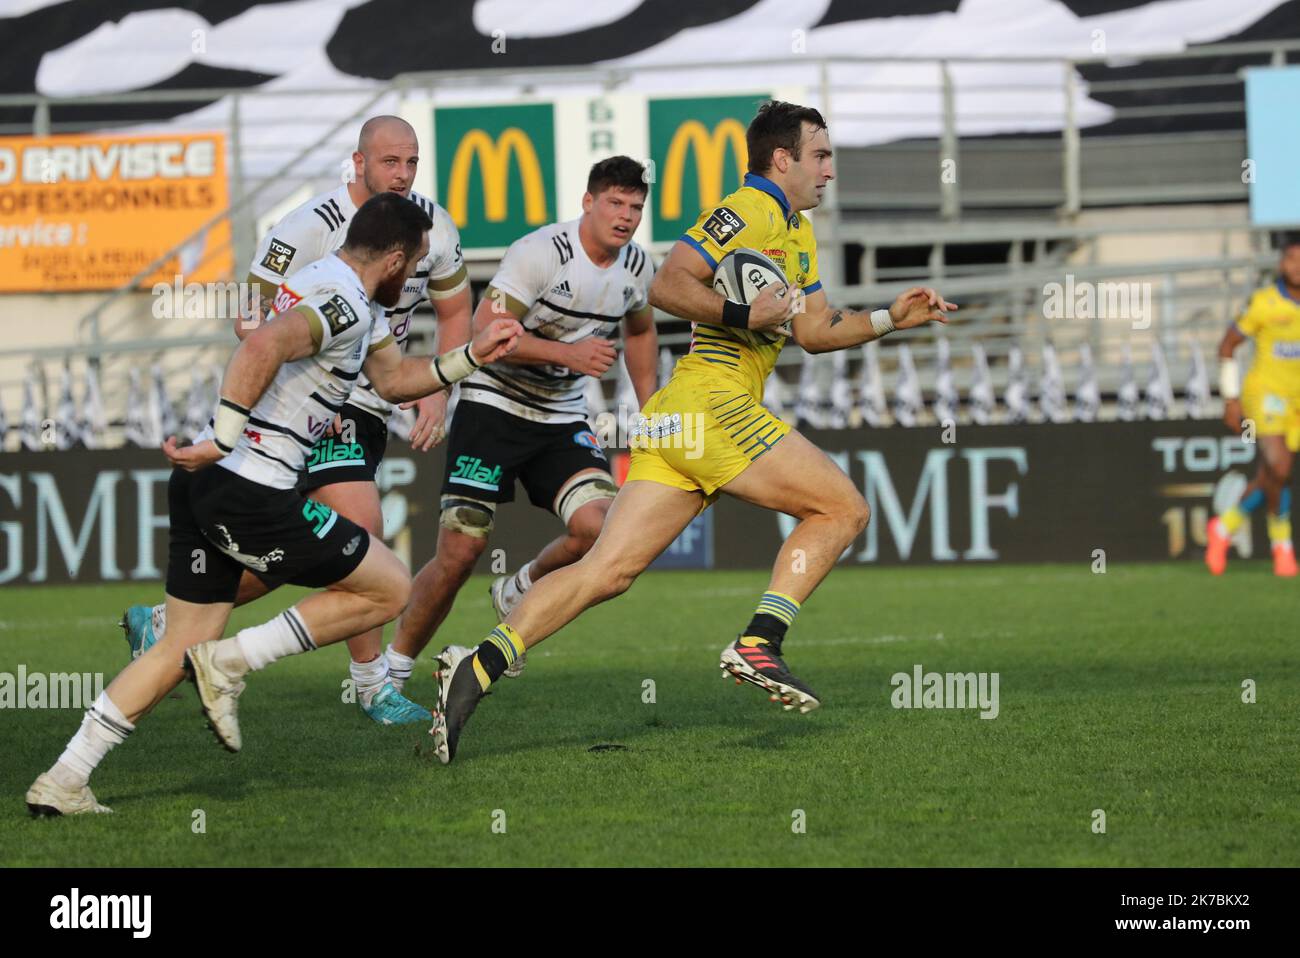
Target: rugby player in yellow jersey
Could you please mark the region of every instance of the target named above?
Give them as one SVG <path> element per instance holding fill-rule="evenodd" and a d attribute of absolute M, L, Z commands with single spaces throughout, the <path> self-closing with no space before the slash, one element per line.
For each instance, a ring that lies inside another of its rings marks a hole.
<path fill-rule="evenodd" d="M 539 580 L 511 613 L 476 649 L 452 647 L 443 650 L 433 733 L 440 761 L 452 761 L 464 725 L 485 691 L 525 649 L 545 639 L 590 607 L 620 594 L 721 492 L 794 517 L 799 521 L 779 552 L 770 583 L 742 636 L 722 651 L 722 668 L 764 689 L 787 708 L 807 712 L 821 704 L 811 688 L 791 674 L 781 658 L 782 641 L 799 608 L 869 521 L 868 506 L 852 482 L 823 452 L 760 405 L 764 383 L 787 339 L 776 329 L 789 319 L 793 341 L 810 353 L 855 347 L 891 331 L 947 319 L 945 311 L 957 308 L 929 289 L 909 289 L 886 310 L 856 312 L 830 307 L 819 280 L 813 227 L 802 211 L 817 207 L 832 173 L 831 146 L 825 123 L 818 110 L 772 101 L 762 107 L 746 131 L 750 172 L 741 188 L 704 212 L 672 250 L 650 288 L 651 304 L 695 323 L 691 351 L 677 363 L 670 381 L 644 405 L 643 434 L 632 443 L 631 467 L 593 547 L 582 559 Z M 729 251 L 743 248 L 761 250 L 783 270 L 789 285 L 769 284 L 748 306 L 728 302 L 711 288 L 716 265 Z M 665 610 L 666 623 L 681 610 Z"/>
<path fill-rule="evenodd" d="M 1268 510 L 1268 529 L 1275 570 L 1277 576 L 1294 577 L 1297 571 L 1290 520 L 1290 478 L 1295 452 L 1300 449 L 1300 234 L 1284 238 L 1277 282 L 1255 292 L 1241 318 L 1227 329 L 1220 343 L 1220 392 L 1225 401 L 1224 421 L 1233 432 L 1241 433 L 1243 422 L 1253 420 L 1258 452 L 1257 477 L 1245 488 L 1241 501 L 1208 523 L 1206 562 L 1212 574 L 1219 575 L 1225 571 L 1231 537 L 1255 509 L 1266 502 Z M 1233 352 L 1247 338 L 1254 339 L 1255 356 L 1243 384 Z"/>

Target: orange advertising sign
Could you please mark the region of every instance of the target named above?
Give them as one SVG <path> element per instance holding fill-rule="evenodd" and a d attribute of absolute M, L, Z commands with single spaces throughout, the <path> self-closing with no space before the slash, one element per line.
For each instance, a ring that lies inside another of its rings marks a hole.
<path fill-rule="evenodd" d="M 64 135 L 44 137 L 0 137 L 0 292 L 57 292 L 112 289 L 124 283 L 170 249 L 192 237 L 177 256 L 141 284 L 170 283 L 179 275 L 187 283 L 229 279 L 233 265 L 229 221 L 221 222 L 196 235 L 200 228 L 228 206 L 224 136 L 219 133 L 148 135 Z"/>

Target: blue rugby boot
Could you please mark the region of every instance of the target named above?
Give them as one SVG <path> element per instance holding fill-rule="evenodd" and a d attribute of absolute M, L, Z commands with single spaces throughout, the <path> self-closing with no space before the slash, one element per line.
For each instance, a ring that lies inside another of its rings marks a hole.
<path fill-rule="evenodd" d="M 157 640 L 154 630 L 152 606 L 136 605 L 126 609 L 119 623 L 119 627 L 123 629 L 133 659 L 137 658 L 155 644 Z"/>
<path fill-rule="evenodd" d="M 400 725 L 429 722 L 433 719 L 428 710 L 403 696 L 390 682 L 385 682 L 383 686 L 371 696 L 368 703 L 362 698 L 361 703 L 363 711 L 376 722 L 383 725 Z"/>

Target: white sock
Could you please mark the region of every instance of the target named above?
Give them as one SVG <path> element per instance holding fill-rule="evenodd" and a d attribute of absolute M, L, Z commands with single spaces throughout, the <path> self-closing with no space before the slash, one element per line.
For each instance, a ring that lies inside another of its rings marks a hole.
<path fill-rule="evenodd" d="M 263 624 L 242 630 L 233 639 L 223 640 L 222 645 L 228 642 L 235 642 L 250 671 L 257 671 L 286 656 L 314 650 L 316 647 L 304 622 L 294 608 L 290 608 L 280 615 Z"/>
<path fill-rule="evenodd" d="M 152 609 L 152 622 L 153 630 L 156 640 L 161 641 L 165 635 L 166 629 L 166 607 L 165 602 L 154 606 Z"/>
<path fill-rule="evenodd" d="M 382 654 L 370 661 L 361 663 L 352 660 L 349 665 L 350 673 L 354 682 L 359 701 L 364 705 L 369 705 L 370 701 L 389 679 L 389 660 Z"/>
<path fill-rule="evenodd" d="M 213 656 L 215 664 L 228 675 L 243 676 L 252 670 L 238 642 L 235 637 L 218 640 Z"/>
<path fill-rule="evenodd" d="M 86 785 L 92 772 L 114 746 L 122 743 L 134 728 L 104 691 L 86 712 L 81 726 L 49 773 L 59 785 L 70 788 L 78 788 Z"/>
<path fill-rule="evenodd" d="M 401 692 L 405 684 L 410 678 L 413 671 L 415 660 L 395 650 L 392 644 L 388 644 L 384 658 L 387 662 L 388 670 L 388 679 L 397 691 Z"/>
<path fill-rule="evenodd" d="M 531 563 L 529 563 L 519 569 L 516 574 L 507 580 L 503 590 L 506 607 L 511 608 L 521 600 L 525 592 L 531 587 L 532 583 L 530 571 Z"/>

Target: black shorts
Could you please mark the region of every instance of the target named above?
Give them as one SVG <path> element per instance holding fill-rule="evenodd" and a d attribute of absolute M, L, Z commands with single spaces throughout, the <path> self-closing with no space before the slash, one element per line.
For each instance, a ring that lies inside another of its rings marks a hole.
<path fill-rule="evenodd" d="M 346 426 L 350 420 L 353 424 L 353 442 L 347 444 L 341 436 L 323 437 L 314 445 L 307 457 L 307 463 L 296 488 L 304 494 L 321 487 L 344 482 L 373 482 L 385 452 L 388 434 L 386 423 L 371 413 L 350 404 L 346 404 L 339 410 L 339 416 Z"/>
<path fill-rule="evenodd" d="M 183 601 L 205 604 L 234 601 L 242 572 L 247 568 L 273 590 L 285 582 L 317 589 L 342 580 L 358 567 L 368 550 L 371 538 L 364 529 L 323 505 L 305 498 L 296 490 L 277 490 L 251 481 L 215 464 L 192 474 L 176 467 L 170 478 L 168 492 L 170 531 L 166 593 Z"/>
<path fill-rule="evenodd" d="M 513 502 L 515 479 L 521 481 L 533 505 L 554 512 L 554 500 L 564 484 L 578 471 L 594 468 L 609 472 L 609 465 L 597 438 L 586 421 L 561 425 L 532 422 L 483 403 L 462 399 L 456 407 L 447 443 L 443 496 L 457 496 L 495 503 Z"/>

